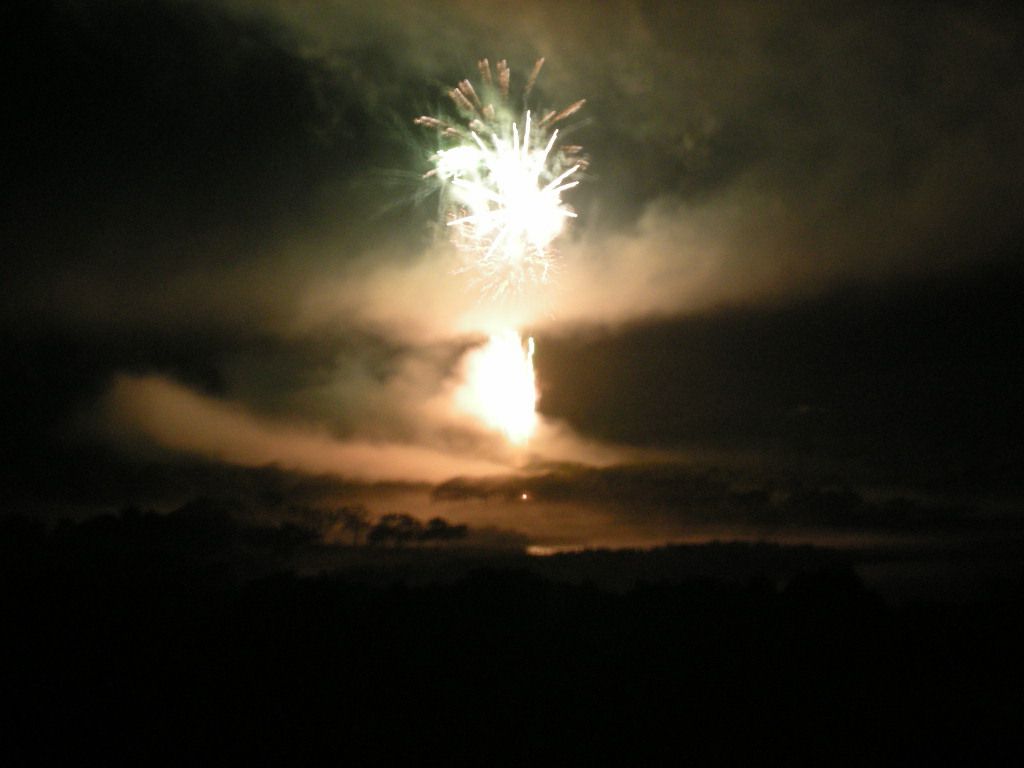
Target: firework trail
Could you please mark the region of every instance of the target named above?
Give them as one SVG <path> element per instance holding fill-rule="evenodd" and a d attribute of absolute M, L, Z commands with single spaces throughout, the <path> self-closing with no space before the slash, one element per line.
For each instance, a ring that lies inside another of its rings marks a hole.
<path fill-rule="evenodd" d="M 580 146 L 558 145 L 558 123 L 576 113 L 586 102 L 582 99 L 559 111 L 547 111 L 539 119 L 525 106 L 545 60 L 537 60 L 523 90 L 521 110 L 510 105 L 510 71 L 506 61 L 498 61 L 495 74 L 486 58 L 478 63 L 482 83 L 480 92 L 466 79 L 447 92 L 461 119 L 457 122 L 429 116 L 417 117 L 416 124 L 437 130 L 446 146 L 433 156 L 434 168 L 426 175 L 441 182 L 446 221 L 454 243 L 466 261 L 459 271 L 469 273 L 484 295 L 494 299 L 522 293 L 550 280 L 556 263 L 552 243 L 575 212 L 561 198 L 562 193 L 580 183 L 573 177 L 587 165 Z"/>
<path fill-rule="evenodd" d="M 433 155 L 434 168 L 425 175 L 440 182 L 447 226 L 465 263 L 459 271 L 470 273 L 485 297 L 493 300 L 521 294 L 550 280 L 556 263 L 552 243 L 575 213 L 561 198 L 562 193 L 580 183 L 573 177 L 587 165 L 580 146 L 559 145 L 557 124 L 576 113 L 586 103 L 582 99 L 559 111 L 547 111 L 537 120 L 526 104 L 545 60 L 537 60 L 523 88 L 521 109 L 513 109 L 509 97 L 511 74 L 506 60 L 499 61 L 494 72 L 486 58 L 478 62 L 482 86 L 480 92 L 466 79 L 447 92 L 459 115 L 458 121 L 423 115 L 414 122 L 438 132 L 445 146 Z M 525 346 L 518 331 L 506 330 L 492 335 L 486 344 L 470 352 L 465 361 L 465 381 L 455 398 L 460 407 L 492 428 L 500 430 L 514 444 L 525 444 L 537 425 L 537 389 L 533 364 L 534 340 L 528 337 Z"/>

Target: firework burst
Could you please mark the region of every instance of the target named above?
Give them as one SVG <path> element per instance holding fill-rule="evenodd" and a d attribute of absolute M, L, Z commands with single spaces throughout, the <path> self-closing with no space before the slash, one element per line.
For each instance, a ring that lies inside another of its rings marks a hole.
<path fill-rule="evenodd" d="M 575 213 L 561 198 L 562 193 L 580 183 L 574 177 L 586 164 L 579 146 L 559 145 L 557 124 L 579 110 L 586 103 L 582 99 L 559 111 L 547 111 L 538 120 L 526 106 L 544 60 L 538 59 L 523 90 L 521 110 L 509 105 L 510 71 L 504 60 L 498 62 L 495 74 L 486 58 L 478 63 L 482 81 L 480 92 L 466 79 L 448 93 L 459 114 L 459 122 L 428 116 L 417 117 L 416 123 L 438 131 L 446 145 L 433 156 L 434 167 L 427 175 L 441 182 L 446 223 L 465 262 L 459 271 L 469 273 L 485 295 L 495 299 L 521 293 L 528 288 L 548 282 L 556 268 L 552 243 Z"/>

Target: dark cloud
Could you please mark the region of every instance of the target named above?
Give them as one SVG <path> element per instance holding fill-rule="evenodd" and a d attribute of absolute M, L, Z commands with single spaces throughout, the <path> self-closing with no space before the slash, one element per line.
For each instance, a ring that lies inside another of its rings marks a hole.
<path fill-rule="evenodd" d="M 824 466 L 837 466 L 877 483 L 914 482 L 939 488 L 1021 490 L 1022 466 L 1016 436 L 1021 432 L 1022 353 L 1021 272 L 1016 268 L 953 272 L 941 277 L 889 287 L 851 289 L 780 307 L 724 311 L 698 317 L 637 324 L 620 330 L 547 339 L 537 359 L 542 395 L 541 412 L 566 420 L 580 431 L 616 441 L 809 456 Z"/>
<path fill-rule="evenodd" d="M 276 23 L 229 13 L 219 6 L 171 0 L 143 5 L 107 0 L 86 5 L 62 2 L 33 4 L 5 54 L 14 77 L 9 97 L 20 105 L 12 139 L 6 145 L 10 204 L 3 215 L 12 290 L 4 315 L 39 317 L 50 323 L 97 325 L 114 334 L 124 327 L 279 327 L 287 321 L 309 276 L 332 266 L 312 259 L 307 243 L 345 233 L 330 254 L 337 261 L 352 260 L 369 239 L 401 238 L 401 216 L 388 212 L 373 174 L 380 168 L 406 169 L 413 163 L 401 140 L 366 98 L 363 82 L 381 55 L 369 45 L 351 49 L 344 61 L 304 56 L 296 36 Z M 377 219 L 372 229 L 361 222 Z"/>

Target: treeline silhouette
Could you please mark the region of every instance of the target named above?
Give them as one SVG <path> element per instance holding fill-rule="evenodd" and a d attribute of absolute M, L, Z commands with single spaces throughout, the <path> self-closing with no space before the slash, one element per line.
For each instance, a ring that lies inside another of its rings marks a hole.
<path fill-rule="evenodd" d="M 606 467 L 558 466 L 529 477 L 453 478 L 438 485 L 430 492 L 433 499 L 447 502 L 480 499 L 516 500 L 524 492 L 537 501 L 605 504 L 620 503 L 624 510 L 665 507 L 673 509 L 680 518 L 693 522 L 747 524 L 767 529 L 805 527 L 910 532 L 961 531 L 1008 527 L 1019 533 L 1021 523 L 1017 517 L 984 516 L 970 506 L 929 503 L 899 495 L 877 500 L 870 499 L 843 480 L 822 484 L 792 477 L 758 477 L 735 469 L 701 468 L 669 464 L 631 464 Z"/>
<path fill-rule="evenodd" d="M 363 504 L 351 504 L 337 507 L 290 506 L 278 515 L 281 522 L 302 528 L 332 543 L 347 543 L 354 547 L 361 544 L 403 546 L 416 544 L 452 542 L 467 538 L 468 526 L 452 524 L 440 517 L 434 517 L 424 522 L 408 513 L 390 512 L 377 517 Z"/>
<path fill-rule="evenodd" d="M 453 579 L 421 584 L 365 582 L 330 574 L 304 578 L 269 565 L 263 573 L 238 575 L 217 553 L 235 549 L 287 552 L 313 535 L 299 528 L 246 529 L 228 515 L 207 517 L 193 511 L 157 518 L 134 512 L 50 529 L 22 517 L 0 523 L 2 567 L 4 733 L 0 749 L 41 763 L 77 764 L 98 756 L 139 763 L 204 764 L 249 758 L 262 764 L 415 764 L 460 759 L 478 764 L 586 763 L 665 764 L 748 762 L 887 764 L 909 757 L 919 764 L 980 764 L 1022 755 L 1024 590 L 964 606 L 937 602 L 887 606 L 842 562 L 806 555 L 795 561 L 807 566 L 780 581 L 758 577 L 641 581 L 620 592 L 545 578 L 522 568 L 478 567 Z M 719 547 L 714 556 L 741 555 L 743 550 Z"/>

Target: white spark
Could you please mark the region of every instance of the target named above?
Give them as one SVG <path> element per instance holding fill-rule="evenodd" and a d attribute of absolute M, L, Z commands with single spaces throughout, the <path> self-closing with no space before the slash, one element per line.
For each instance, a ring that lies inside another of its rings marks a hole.
<path fill-rule="evenodd" d="M 566 220 L 577 216 L 574 210 L 562 200 L 562 193 L 578 185 L 578 179 L 571 178 L 586 166 L 579 147 L 559 147 L 556 123 L 578 110 L 585 102 L 579 101 L 560 112 L 549 112 L 537 123 L 528 109 L 516 119 L 507 104 L 508 68 L 504 61 L 498 63 L 497 88 L 487 60 L 479 62 L 485 96 L 498 99 L 498 107 L 489 101 L 483 106 L 475 89 L 466 79 L 448 93 L 468 123 L 468 128 L 433 117 L 419 117 L 416 123 L 437 129 L 455 144 L 434 154 L 434 168 L 429 175 L 438 179 L 443 185 L 447 224 L 466 263 L 459 271 L 471 273 L 486 295 L 497 298 L 548 282 L 556 266 L 552 243 L 563 230 Z M 529 93 L 543 63 L 542 58 L 535 66 L 525 90 Z"/>

